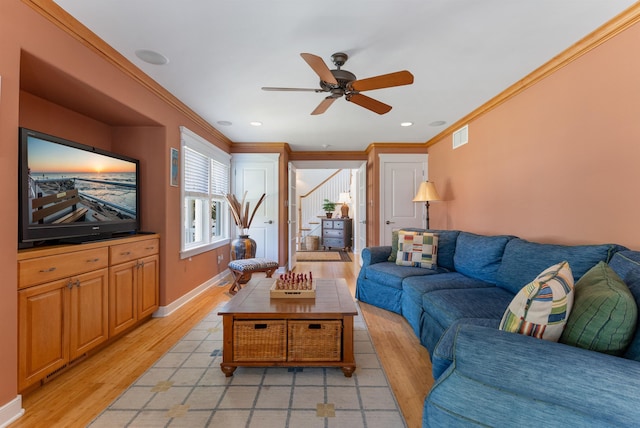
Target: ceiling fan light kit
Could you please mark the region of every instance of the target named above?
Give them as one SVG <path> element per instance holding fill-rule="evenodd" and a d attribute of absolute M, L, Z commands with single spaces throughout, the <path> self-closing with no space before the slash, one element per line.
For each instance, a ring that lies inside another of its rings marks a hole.
<path fill-rule="evenodd" d="M 372 77 L 358 81 L 354 74 L 346 70 L 341 69 L 348 59 L 347 53 L 334 53 L 331 57 L 336 69 L 330 70 L 321 57 L 308 53 L 300 53 L 301 56 L 318 76 L 320 80 L 320 89 L 302 88 L 261 87 L 266 91 L 301 91 L 326 92 L 330 93 L 310 114 L 317 115 L 324 113 L 336 99 L 344 96 L 346 100 L 381 115 L 390 111 L 392 107 L 384 103 L 362 94 L 359 92 L 412 84 L 414 79 L 413 75 L 407 70 Z"/>

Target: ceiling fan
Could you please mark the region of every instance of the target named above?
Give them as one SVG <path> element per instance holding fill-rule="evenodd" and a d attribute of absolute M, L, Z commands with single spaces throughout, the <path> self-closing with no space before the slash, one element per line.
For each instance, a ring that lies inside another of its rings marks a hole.
<path fill-rule="evenodd" d="M 354 74 L 341 68 L 348 59 L 347 53 L 337 52 L 330 57 L 337 68 L 331 71 L 321 57 L 308 53 L 300 53 L 302 57 L 320 78 L 320 88 L 315 89 L 299 88 L 261 87 L 266 91 L 298 91 L 327 92 L 331 93 L 312 111 L 311 115 L 323 114 L 335 100 L 343 96 L 349 101 L 381 115 L 390 111 L 393 107 L 362 94 L 360 92 L 391 87 L 412 84 L 414 79 L 410 72 L 405 70 L 393 73 L 357 80 Z"/>

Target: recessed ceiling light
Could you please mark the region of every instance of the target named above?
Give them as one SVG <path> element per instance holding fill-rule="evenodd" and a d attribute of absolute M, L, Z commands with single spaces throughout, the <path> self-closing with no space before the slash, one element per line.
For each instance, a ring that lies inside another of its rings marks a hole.
<path fill-rule="evenodd" d="M 403 122 L 399 125 L 403 127 L 408 127 L 413 125 L 413 122 Z"/>
<path fill-rule="evenodd" d="M 149 50 L 143 50 L 136 50 L 135 55 L 140 59 L 145 62 L 156 65 L 164 65 L 168 63 L 169 59 L 165 56 L 157 52 Z"/>
<path fill-rule="evenodd" d="M 429 126 L 441 126 L 446 124 L 446 121 L 440 120 L 436 121 L 434 121 L 430 123 L 429 122 Z"/>
<path fill-rule="evenodd" d="M 224 126 L 231 126 L 232 124 L 232 122 L 230 121 L 222 120 L 215 122 L 219 125 Z"/>
<path fill-rule="evenodd" d="M 262 126 L 262 122 L 257 121 L 254 121 L 250 122 L 250 125 L 255 126 L 257 127 Z"/>

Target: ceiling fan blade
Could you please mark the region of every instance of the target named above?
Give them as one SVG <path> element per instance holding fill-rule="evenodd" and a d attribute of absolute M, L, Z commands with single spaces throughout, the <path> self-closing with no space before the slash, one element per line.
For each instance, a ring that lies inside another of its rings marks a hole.
<path fill-rule="evenodd" d="M 301 88 L 293 88 L 273 87 L 262 87 L 261 89 L 265 91 L 295 91 L 316 92 L 325 92 L 321 89 Z"/>
<path fill-rule="evenodd" d="M 331 105 L 336 99 L 336 98 L 330 96 L 328 97 L 327 97 L 323 100 L 321 102 L 314 110 L 311 114 L 312 115 L 318 115 L 324 113 Z"/>
<path fill-rule="evenodd" d="M 357 91 L 365 91 L 411 84 L 413 83 L 414 79 L 413 75 L 408 71 L 405 70 L 397 72 L 354 81 L 350 83 L 350 89 Z"/>
<path fill-rule="evenodd" d="M 332 84 L 337 85 L 338 83 L 328 67 L 321 57 L 308 53 L 300 53 L 301 56 L 315 72 L 319 76 L 322 81 Z"/>
<path fill-rule="evenodd" d="M 346 100 L 353 102 L 358 105 L 374 112 L 381 115 L 386 113 L 390 111 L 392 107 L 386 104 L 364 95 L 360 94 L 351 94 Z"/>

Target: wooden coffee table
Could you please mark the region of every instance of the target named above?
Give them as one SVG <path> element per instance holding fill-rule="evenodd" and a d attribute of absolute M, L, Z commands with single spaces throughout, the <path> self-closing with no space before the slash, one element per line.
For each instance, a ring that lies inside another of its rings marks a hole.
<path fill-rule="evenodd" d="M 220 368 L 229 378 L 238 366 L 260 367 L 279 366 L 298 367 L 303 366 L 340 367 L 346 377 L 351 377 L 356 368 L 355 364 L 353 344 L 353 317 L 357 315 L 357 310 L 352 296 L 344 279 L 316 279 L 316 299 L 290 298 L 270 299 L 270 288 L 276 279 L 262 279 L 244 287 L 217 313 L 223 317 L 223 361 Z"/>

